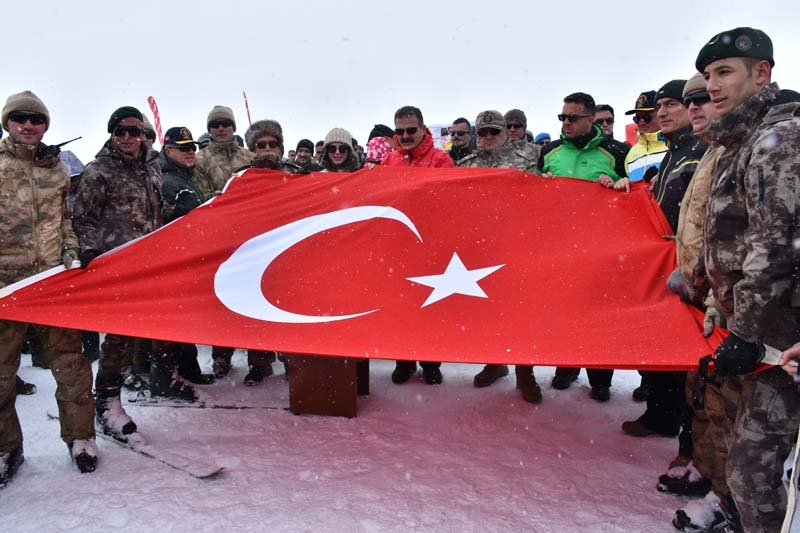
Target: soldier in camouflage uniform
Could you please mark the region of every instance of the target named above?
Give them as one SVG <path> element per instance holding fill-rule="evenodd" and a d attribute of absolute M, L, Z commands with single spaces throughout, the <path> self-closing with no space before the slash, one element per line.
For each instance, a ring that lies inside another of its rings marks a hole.
<path fill-rule="evenodd" d="M 157 153 L 142 143 L 142 115 L 136 108 L 125 106 L 116 110 L 109 119 L 108 131 L 111 135 L 94 160 L 85 167 L 76 195 L 73 223 L 81 248 L 81 266 L 85 269 L 96 256 L 156 230 L 162 224 L 162 177 Z M 122 408 L 120 401 L 121 374 L 122 360 L 133 351 L 134 338 L 113 334 L 107 334 L 102 345 L 95 385 L 96 393 L 96 420 L 102 431 L 124 441 L 137 430 L 136 425 Z M 153 365 L 160 364 L 162 357 L 156 347 L 153 359 Z M 182 391 L 185 384 L 180 381 L 174 385 Z"/>
<path fill-rule="evenodd" d="M 10 96 L 2 110 L 2 125 L 10 134 L 0 142 L 0 205 L 2 209 L 2 222 L 0 226 L 0 288 L 61 264 L 69 268 L 78 256 L 78 243 L 69 218 L 68 197 L 70 182 L 68 171 L 58 156 L 59 150 L 49 148 L 40 141 L 50 124 L 50 115 L 43 102 L 29 90 Z M 41 352 L 57 383 L 56 396 L 61 428 L 61 436 L 72 452 L 72 456 L 81 471 L 89 472 L 95 469 L 97 450 L 94 440 L 93 410 L 94 402 L 91 393 L 92 374 L 88 360 L 81 352 L 81 336 L 79 331 L 45 326 L 33 326 L 46 349 Z M 22 432 L 15 408 L 15 378 L 20 362 L 20 349 L 28 324 L 0 320 L 0 489 L 11 479 L 24 459 Z"/>
<path fill-rule="evenodd" d="M 478 114 L 475 124 L 478 137 L 477 151 L 457 161 L 457 167 L 514 168 L 532 173 L 538 173 L 539 146 L 532 143 L 510 141 L 507 135 L 506 118 L 496 110 L 487 110 Z M 531 403 L 541 403 L 542 394 L 533 374 L 533 365 L 517 365 L 515 370 L 518 387 L 524 400 Z M 487 364 L 474 378 L 474 387 L 487 387 L 508 374 L 509 370 L 507 365 Z"/>
<path fill-rule="evenodd" d="M 776 104 L 780 89 L 770 81 L 773 61 L 771 40 L 764 32 L 750 28 L 736 28 L 715 36 L 701 49 L 695 65 L 707 80 L 707 89 L 721 117 L 708 128 L 714 142 L 724 146 L 710 190 L 704 227 L 705 270 L 720 310 L 725 314 L 730 333 L 715 351 L 715 368 L 717 376 L 742 376 L 742 389 L 730 440 L 726 468 L 727 480 L 745 532 L 779 531 L 786 508 L 786 493 L 782 486 L 783 466 L 800 427 L 800 395 L 792 378 L 780 366 L 753 374 L 767 344 L 783 351 L 799 340 L 800 332 L 797 291 L 798 256 L 796 231 L 800 158 L 800 103 Z"/>
<path fill-rule="evenodd" d="M 250 165 L 253 154 L 238 144 L 234 137 L 236 125 L 233 113 L 229 107 L 217 105 L 209 113 L 207 119 L 207 126 L 211 139 L 207 147 L 198 152 L 195 163 L 194 177 L 204 202 L 220 193 L 234 171 Z"/>

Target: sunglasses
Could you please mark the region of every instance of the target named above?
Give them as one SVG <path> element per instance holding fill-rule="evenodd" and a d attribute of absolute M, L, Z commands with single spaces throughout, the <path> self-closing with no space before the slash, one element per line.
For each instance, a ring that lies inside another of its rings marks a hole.
<path fill-rule="evenodd" d="M 196 152 L 197 148 L 195 144 L 191 143 L 190 144 L 178 145 L 173 145 L 169 147 L 180 151 L 185 153 L 192 152 Z"/>
<path fill-rule="evenodd" d="M 644 114 L 640 115 L 638 114 L 633 116 L 633 122 L 639 124 L 637 123 L 643 122 L 646 124 L 652 121 L 653 119 L 653 115 L 651 114 Z"/>
<path fill-rule="evenodd" d="M 557 118 L 561 122 L 569 121 L 572 122 L 576 122 L 581 119 L 591 117 L 592 115 L 565 114 L 558 114 Z"/>
<path fill-rule="evenodd" d="M 155 133 L 145 131 L 144 135 L 146 139 L 153 141 L 155 141 L 156 137 Z"/>
<path fill-rule="evenodd" d="M 8 116 L 9 119 L 14 122 L 20 124 L 24 124 L 29 121 L 33 125 L 40 125 L 45 124 L 46 121 L 45 116 L 37 113 L 11 112 Z"/>
<path fill-rule="evenodd" d="M 464 136 L 469 134 L 469 132 L 468 131 L 456 130 L 451 130 L 450 133 L 451 136 L 457 136 L 459 137 Z"/>
<path fill-rule="evenodd" d="M 332 145 L 328 145 L 326 149 L 327 153 L 331 154 L 339 152 L 340 153 L 347 153 L 351 150 L 347 147 L 347 145 L 342 144 L 336 145 L 330 144 Z"/>
<path fill-rule="evenodd" d="M 609 125 L 614 124 L 615 120 L 613 117 L 608 117 L 604 118 L 599 118 L 594 121 L 599 124 L 603 124 L 604 123 Z"/>
<path fill-rule="evenodd" d="M 116 126 L 113 131 L 113 135 L 117 137 L 123 137 L 127 133 L 131 137 L 140 137 L 142 134 L 142 129 L 136 126 Z"/>
<path fill-rule="evenodd" d="M 707 95 L 703 96 L 699 96 L 693 97 L 691 96 L 684 99 L 684 105 L 687 107 L 693 103 L 698 107 L 708 103 L 711 101 L 710 96 Z"/>
<path fill-rule="evenodd" d="M 279 145 L 280 144 L 276 141 L 259 141 L 255 143 L 256 148 L 261 149 L 265 149 L 268 145 L 270 149 L 274 149 L 278 147 Z"/>
<path fill-rule="evenodd" d="M 408 128 L 397 128 L 394 130 L 396 135 L 400 137 L 404 136 L 406 134 L 411 135 L 409 136 L 414 135 L 419 131 L 419 127 L 412 127 Z"/>
<path fill-rule="evenodd" d="M 520 129 L 524 127 L 522 124 L 516 123 L 510 123 L 506 125 L 507 129 Z"/>
<path fill-rule="evenodd" d="M 492 136 L 496 136 L 500 135 L 501 131 L 502 130 L 498 130 L 490 128 L 483 128 L 477 131 L 477 135 L 480 137 Z"/>
<path fill-rule="evenodd" d="M 537 143 L 536 144 L 540 146 L 543 146 L 550 143 L 551 141 L 547 140 L 549 141 L 541 141 Z"/>
<path fill-rule="evenodd" d="M 208 123 L 208 127 L 212 129 L 221 128 L 226 128 L 231 127 L 235 124 L 231 121 L 226 119 L 216 120 Z"/>

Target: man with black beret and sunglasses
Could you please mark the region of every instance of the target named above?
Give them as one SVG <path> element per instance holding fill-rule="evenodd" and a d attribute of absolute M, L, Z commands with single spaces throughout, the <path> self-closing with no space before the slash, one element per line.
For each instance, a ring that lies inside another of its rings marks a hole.
<path fill-rule="evenodd" d="M 40 142 L 50 125 L 50 114 L 43 102 L 32 92 L 25 91 L 9 96 L 2 110 L 2 128 L 9 132 L 9 136 L 0 142 L 0 288 L 59 265 L 71 268 L 78 257 L 78 242 L 70 220 L 68 202 L 70 183 L 69 173 L 59 158 L 59 151 Z M 76 330 L 36 325 L 31 328 L 46 349 L 41 354 L 57 383 L 56 398 L 60 416 L 61 436 L 82 473 L 95 470 L 97 456 L 93 418 L 94 402 L 91 394 L 92 372 L 88 359 L 81 353 L 81 333 Z M 0 488 L 4 487 L 14 476 L 24 460 L 22 431 L 15 407 L 17 393 L 15 379 L 20 363 L 20 351 L 28 324 L 2 320 L 0 324 Z"/>
<path fill-rule="evenodd" d="M 634 109 L 626 111 L 625 115 L 633 115 L 633 121 L 637 126 L 637 143 L 632 146 L 625 159 L 626 175 L 631 182 L 642 181 L 650 182 L 657 173 L 659 166 L 667 151 L 666 143 L 660 133 L 660 129 L 656 114 L 656 91 L 643 91 L 637 98 Z"/>
<path fill-rule="evenodd" d="M 207 117 L 207 128 L 211 139 L 206 149 L 202 150 L 196 155 L 194 177 L 204 202 L 220 193 L 234 171 L 250 165 L 253 157 L 253 153 L 238 144 L 234 136 L 236 129 L 236 124 L 233 112 L 228 106 L 217 105 L 212 108 Z"/>

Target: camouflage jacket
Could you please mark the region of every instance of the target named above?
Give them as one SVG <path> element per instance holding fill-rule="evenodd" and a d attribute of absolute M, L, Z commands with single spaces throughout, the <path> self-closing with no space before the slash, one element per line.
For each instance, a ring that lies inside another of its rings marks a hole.
<path fill-rule="evenodd" d="M 746 100 L 727 115 L 709 126 L 713 141 L 724 146 L 710 190 L 704 227 L 704 242 L 706 271 L 718 304 L 727 317 L 729 329 L 748 342 L 761 341 L 783 350 L 800 340 L 800 309 L 792 306 L 792 295 L 798 276 L 797 221 L 800 190 L 800 103 L 773 105 L 778 92 L 777 85 L 771 84 Z"/>
<path fill-rule="evenodd" d="M 127 157 L 108 141 L 92 161 L 86 167 L 81 176 L 76 195 L 73 218 L 73 225 L 82 250 L 90 249 L 104 252 L 151 232 L 160 227 L 162 222 L 162 177 L 158 159 L 158 153 L 152 150 L 142 151 L 138 158 Z"/>
<path fill-rule="evenodd" d="M 218 142 L 212 140 L 207 147 L 197 153 L 195 163 L 194 178 L 203 201 L 207 201 L 221 192 L 224 186 L 235 171 L 251 164 L 253 154 L 244 148 L 239 146 L 235 140 L 228 142 Z"/>
<path fill-rule="evenodd" d="M 77 248 L 78 241 L 73 231 L 67 202 L 70 182 L 68 171 L 57 155 L 50 155 L 35 161 L 36 147 L 14 143 L 9 137 L 0 140 L 0 208 L 2 212 L 0 219 L 0 287 L 61 264 L 64 248 Z"/>
<path fill-rule="evenodd" d="M 479 149 L 475 152 L 459 160 L 455 165 L 459 167 L 506 168 L 510 167 L 530 173 L 540 174 L 540 170 L 537 163 L 539 159 L 540 151 L 540 146 L 528 142 L 526 146 L 515 146 L 512 142 L 507 142 L 503 146 L 496 150 L 489 152 Z"/>
<path fill-rule="evenodd" d="M 700 160 L 688 186 L 680 206 L 676 235 L 676 246 L 677 262 L 689 300 L 699 307 L 704 306 L 703 302 L 708 290 L 708 286 L 701 286 L 695 287 L 694 269 L 702 252 L 703 230 L 709 188 L 714 175 L 718 160 L 725 149 L 718 145 L 710 145 Z"/>

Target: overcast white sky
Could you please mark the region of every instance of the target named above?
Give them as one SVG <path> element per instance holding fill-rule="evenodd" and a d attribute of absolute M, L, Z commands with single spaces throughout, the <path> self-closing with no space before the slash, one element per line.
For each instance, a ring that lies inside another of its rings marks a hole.
<path fill-rule="evenodd" d="M 187 3 L 140 0 L 124 3 L 101 1 L 58 2 L 47 0 L 29 4 L 15 2 L 2 6 L 5 48 L 0 71 L 0 99 L 26 88 L 38 94 L 49 108 L 53 122 L 44 140 L 51 145 L 80 135 L 84 138 L 68 146 L 85 162 L 90 161 L 107 138 L 106 125 L 110 113 L 119 106 L 132 104 L 150 116 L 146 98 L 154 95 L 160 109 L 163 127 L 188 126 L 196 137 L 204 131 L 207 112 L 217 103 L 232 107 L 242 136 L 248 125 L 242 90 L 247 91 L 252 119 L 276 118 L 283 126 L 287 151 L 304 137 L 319 141 L 331 127 L 346 127 L 363 145 L 374 123 L 392 124 L 394 110 L 403 105 L 420 106 L 427 124 L 449 123 L 461 115 L 472 121 L 480 110 L 520 108 L 526 112 L 530 131 L 557 133 L 563 96 L 576 91 L 589 92 L 598 103 L 610 103 L 617 112 L 616 138 L 624 138 L 625 110 L 630 109 L 640 91 L 657 88 L 671 79 L 691 77 L 698 49 L 716 32 L 746 25 L 764 29 L 774 41 L 776 66 L 773 77 L 782 87 L 799 90 L 800 12 L 791 1 L 682 1 L 647 3 L 628 1 L 582 2 L 544 2 L 491 0 L 359 2 L 353 1 L 273 1 L 199 0 Z"/>

